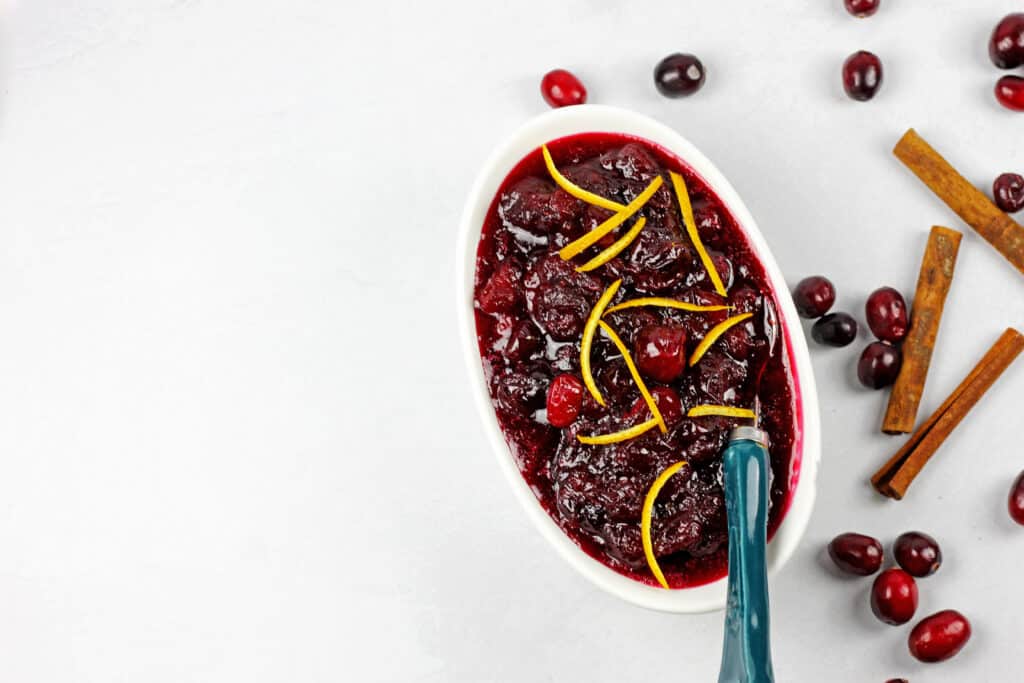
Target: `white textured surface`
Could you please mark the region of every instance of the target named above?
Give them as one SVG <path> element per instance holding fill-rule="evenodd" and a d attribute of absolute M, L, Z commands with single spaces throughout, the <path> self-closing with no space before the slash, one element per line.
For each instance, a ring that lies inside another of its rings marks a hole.
<path fill-rule="evenodd" d="M 1020 5 L 1009 0 L 889 0 L 876 18 L 856 22 L 834 0 L 618 2 L 521 0 L 508 10 L 486 2 L 342 2 L 323 0 L 23 0 L 4 20 L 0 115 L 0 523 L 0 679 L 19 682 L 202 681 L 708 681 L 716 673 L 722 615 L 679 617 L 642 611 L 598 592 L 562 563 L 532 529 L 503 482 L 474 419 L 460 361 L 451 299 L 453 242 L 458 213 L 476 167 L 499 138 L 544 106 L 536 91 L 540 73 L 558 65 L 578 71 L 595 101 L 634 108 L 677 127 L 715 161 L 746 199 L 790 279 L 821 270 L 841 287 L 840 308 L 859 309 L 867 292 L 884 283 L 911 292 L 928 226 L 963 226 L 888 154 L 893 142 L 913 124 L 979 185 L 1024 162 L 1020 117 L 998 109 L 989 92 L 998 72 L 986 61 L 985 42 L 995 20 Z M 823 406 L 825 452 L 816 513 L 805 544 L 773 585 L 775 661 L 780 681 L 1013 681 L 1018 644 L 1024 535 L 1003 513 L 1006 487 L 1024 464 L 1017 437 L 1024 368 L 1014 368 L 953 437 L 901 504 L 878 500 L 864 481 L 900 442 L 876 433 L 884 397 L 857 390 L 851 379 L 855 350 L 818 350 L 814 353 Z M 957 607 L 974 619 L 976 638 L 957 660 L 928 668 L 912 663 L 905 651 L 906 630 L 880 626 L 865 607 L 868 582 L 837 579 L 819 564 L 819 549 L 836 532 L 857 528 L 889 539 L 918 526 L 944 541 L 947 565 L 923 584 L 921 613 Z M 934 408 L 1007 324 L 1024 324 L 1024 279 L 969 230 L 922 410 Z M 665 101 L 653 90 L 649 71 L 660 56 L 679 49 L 700 53 L 710 70 L 707 88 L 689 101 Z M 874 102 L 856 105 L 842 97 L 836 73 L 845 55 L 861 47 L 878 51 L 887 66 L 885 89 Z"/>

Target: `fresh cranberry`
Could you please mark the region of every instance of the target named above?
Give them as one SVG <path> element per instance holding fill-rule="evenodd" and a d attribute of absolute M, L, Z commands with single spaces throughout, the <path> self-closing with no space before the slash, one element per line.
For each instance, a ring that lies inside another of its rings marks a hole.
<path fill-rule="evenodd" d="M 867 51 L 859 51 L 850 56 L 843 65 L 842 73 L 844 89 L 849 97 L 858 101 L 866 101 L 872 99 L 876 94 L 882 83 L 883 77 L 883 71 L 881 62 L 877 55 Z"/>
<path fill-rule="evenodd" d="M 1024 112 L 1024 78 L 1017 76 L 1004 76 L 997 83 L 995 91 L 997 100 L 1005 107 L 1012 110 Z"/>
<path fill-rule="evenodd" d="M 848 345 L 856 338 L 858 327 L 856 320 L 848 314 L 840 312 L 827 314 L 815 322 L 811 329 L 812 338 L 820 344 L 837 347 L 843 347 Z"/>
<path fill-rule="evenodd" d="M 993 188 L 993 195 L 997 206 L 1006 213 L 1015 213 L 1024 208 L 1024 176 L 1014 173 L 1004 173 L 995 180 Z"/>
<path fill-rule="evenodd" d="M 879 340 L 893 342 L 901 341 L 907 334 L 909 327 L 908 313 L 906 303 L 902 295 L 892 287 L 883 287 L 876 290 L 868 297 L 865 308 L 868 325 L 872 332 Z"/>
<path fill-rule="evenodd" d="M 963 648 L 970 638 L 972 633 L 969 621 L 960 613 L 954 610 L 945 610 L 925 618 L 914 627 L 908 638 L 908 646 L 911 654 L 921 662 L 932 663 L 946 660 L 954 656 Z"/>
<path fill-rule="evenodd" d="M 881 573 L 875 580 L 872 587 L 870 602 L 872 610 L 876 617 L 885 623 L 892 625 L 900 625 L 906 623 L 913 618 L 918 602 L 918 592 L 915 580 L 911 575 L 899 568 L 890 568 Z"/>
<path fill-rule="evenodd" d="M 876 13 L 880 6 L 880 0 L 845 0 L 845 5 L 848 12 L 856 17 L 861 18 L 869 17 Z"/>
<path fill-rule="evenodd" d="M 863 352 L 859 360 L 857 370 L 859 380 L 865 387 L 873 389 L 881 389 L 894 383 L 902 366 L 902 355 L 900 350 L 885 342 L 880 341 L 869 344 Z"/>
<path fill-rule="evenodd" d="M 834 303 L 836 295 L 834 286 L 828 279 L 822 276 L 814 276 L 803 279 L 799 282 L 793 292 L 793 299 L 799 314 L 804 318 L 813 319 L 821 317 L 831 308 Z"/>
<path fill-rule="evenodd" d="M 650 392 L 663 418 L 669 426 L 678 422 L 682 419 L 683 414 L 681 401 L 678 394 L 672 388 L 661 386 L 651 388 Z"/>
<path fill-rule="evenodd" d="M 553 379 L 547 392 L 547 419 L 552 426 L 563 428 L 572 424 L 579 415 L 582 407 L 584 387 L 580 379 L 570 374 L 560 374 Z"/>
<path fill-rule="evenodd" d="M 647 376 L 661 382 L 669 382 L 679 377 L 686 367 L 686 332 L 684 328 L 664 325 L 649 325 L 640 330 L 635 343 L 635 355 L 638 368 Z"/>
<path fill-rule="evenodd" d="M 676 53 L 666 57 L 657 64 L 654 74 L 655 83 L 659 92 L 668 97 L 676 98 L 692 95 L 702 87 L 705 79 L 705 70 L 701 61 L 693 54 Z"/>
<path fill-rule="evenodd" d="M 873 574 L 879 570 L 883 561 L 884 553 L 881 543 L 876 539 L 866 535 L 855 533 L 845 533 L 833 538 L 828 547 L 828 553 L 835 564 L 845 572 L 865 576 Z"/>
<path fill-rule="evenodd" d="M 908 532 L 899 536 L 894 545 L 894 555 L 897 562 L 906 572 L 913 576 L 920 578 L 929 576 L 938 570 L 942 561 L 942 555 L 940 547 L 934 538 L 921 532 Z"/>
<path fill-rule="evenodd" d="M 1012 69 L 1024 64 L 1024 13 L 1009 14 L 1001 20 L 994 30 L 990 40 L 989 51 L 991 59 L 996 66 L 1002 69 Z"/>
<path fill-rule="evenodd" d="M 1008 503 L 1008 508 L 1011 518 L 1019 524 L 1024 526 L 1024 472 L 1022 472 L 1015 481 L 1010 493 Z"/>
<path fill-rule="evenodd" d="M 541 82 L 541 92 L 546 102 L 551 106 L 555 108 L 586 103 L 587 91 L 577 77 L 565 69 L 556 69 L 546 73 Z"/>

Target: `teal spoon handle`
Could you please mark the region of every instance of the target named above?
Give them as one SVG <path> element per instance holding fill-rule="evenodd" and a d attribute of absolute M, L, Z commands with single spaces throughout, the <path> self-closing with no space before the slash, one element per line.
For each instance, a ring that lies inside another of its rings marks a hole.
<path fill-rule="evenodd" d="M 723 457 L 729 548 L 728 598 L 727 603 L 723 652 L 719 683 L 774 683 L 774 677 L 771 659 L 769 631 L 769 607 L 766 563 L 768 488 L 768 458 L 764 433 L 749 426 L 734 431 Z"/>

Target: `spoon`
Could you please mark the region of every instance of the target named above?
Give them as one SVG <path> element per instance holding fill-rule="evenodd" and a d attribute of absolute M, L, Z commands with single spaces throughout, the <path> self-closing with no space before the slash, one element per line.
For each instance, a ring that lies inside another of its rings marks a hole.
<path fill-rule="evenodd" d="M 769 607 L 766 556 L 768 485 L 768 464 L 767 435 L 755 426 L 743 426 L 733 429 L 723 457 L 729 548 L 728 594 L 725 621 L 723 651 L 719 683 L 774 683 L 774 677 L 771 659 L 769 631 Z"/>

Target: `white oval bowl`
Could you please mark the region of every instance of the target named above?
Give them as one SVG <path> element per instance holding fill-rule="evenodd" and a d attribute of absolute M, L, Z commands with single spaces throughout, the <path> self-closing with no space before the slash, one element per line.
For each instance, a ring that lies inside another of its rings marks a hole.
<path fill-rule="evenodd" d="M 473 395 L 488 440 L 509 485 L 536 528 L 571 566 L 605 591 L 640 606 L 673 613 L 700 613 L 724 608 L 726 601 L 726 578 L 693 588 L 666 590 L 647 585 L 619 573 L 586 554 L 545 511 L 519 471 L 498 424 L 485 379 L 477 339 L 473 301 L 477 248 L 486 214 L 503 180 L 520 160 L 543 143 L 566 136 L 589 132 L 620 133 L 644 138 L 675 154 L 701 176 L 734 216 L 767 273 L 781 314 L 798 394 L 796 411 L 802 416 L 802 434 L 797 434 L 794 462 L 800 462 L 799 477 L 784 518 L 768 547 L 769 572 L 773 573 L 784 565 L 796 548 L 808 525 L 815 497 L 817 468 L 820 458 L 820 429 L 818 401 L 810 360 L 799 317 L 788 293 L 788 287 L 755 221 L 730 183 L 702 153 L 674 130 L 654 120 L 630 111 L 600 105 L 582 105 L 553 110 L 528 121 L 491 154 L 476 178 L 464 208 L 457 243 L 456 267 L 459 328 Z"/>

